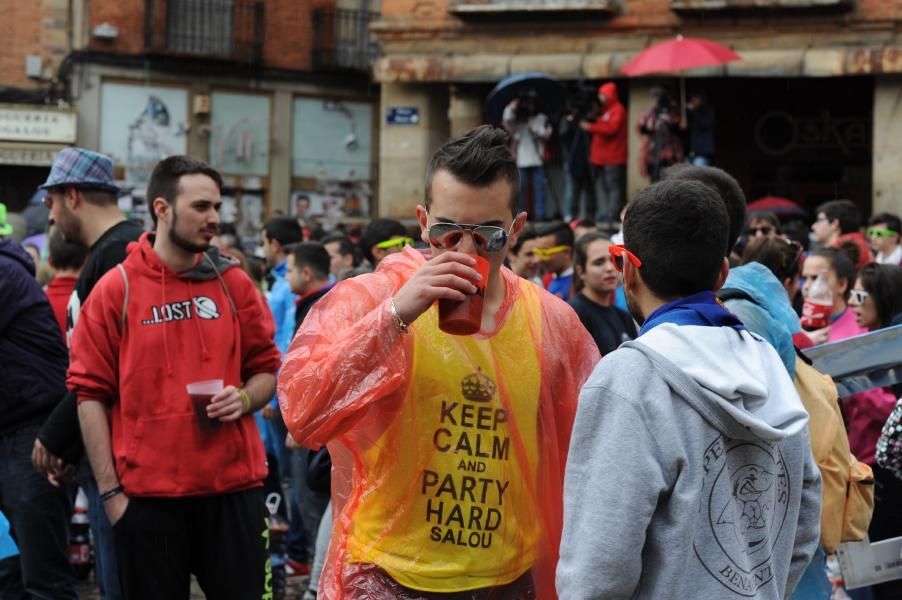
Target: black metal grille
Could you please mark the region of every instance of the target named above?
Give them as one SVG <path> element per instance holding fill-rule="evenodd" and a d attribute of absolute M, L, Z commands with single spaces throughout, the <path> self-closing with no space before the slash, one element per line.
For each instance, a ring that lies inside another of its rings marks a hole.
<path fill-rule="evenodd" d="M 264 2 L 260 0 L 147 0 L 148 9 L 146 14 L 147 40 L 151 51 L 255 63 L 260 61 L 262 57 Z"/>
<path fill-rule="evenodd" d="M 377 56 L 377 45 L 369 31 L 369 25 L 376 17 L 375 12 L 338 9 L 320 9 L 313 12 L 314 32 L 313 65 L 316 70 L 353 70 L 364 71 L 369 70 Z"/>

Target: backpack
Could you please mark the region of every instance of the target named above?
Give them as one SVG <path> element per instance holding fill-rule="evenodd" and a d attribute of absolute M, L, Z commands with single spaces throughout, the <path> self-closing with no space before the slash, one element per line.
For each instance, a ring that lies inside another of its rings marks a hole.
<path fill-rule="evenodd" d="M 822 477 L 821 541 L 827 553 L 832 554 L 840 542 L 864 540 L 868 530 L 874 505 L 874 483 L 872 469 L 866 464 L 859 462 L 851 452 L 838 401 L 838 393 L 831 378 L 815 369 L 800 356 L 796 362 L 795 387 L 809 415 L 809 428 L 812 451 Z"/>
<path fill-rule="evenodd" d="M 797 350 L 795 384 L 796 389 L 809 416 L 809 435 L 812 452 L 822 478 L 821 542 L 828 554 L 833 554 L 838 544 L 842 542 L 863 540 L 867 534 L 874 506 L 874 481 L 871 467 L 857 460 L 851 452 L 838 399 L 838 393 L 835 385 L 829 376 L 816 370 L 808 359 Z M 754 299 L 745 291 L 734 288 L 723 288 L 716 294 L 721 301 L 736 299 L 746 300 L 757 305 Z"/>

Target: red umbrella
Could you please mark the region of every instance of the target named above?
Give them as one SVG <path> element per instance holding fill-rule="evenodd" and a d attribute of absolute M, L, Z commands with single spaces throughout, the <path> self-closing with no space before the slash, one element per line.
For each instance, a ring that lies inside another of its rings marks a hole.
<path fill-rule="evenodd" d="M 620 70 L 631 77 L 653 73 L 670 73 L 693 68 L 722 64 L 742 60 L 741 56 L 729 48 L 708 40 L 697 38 L 685 38 L 678 36 L 673 40 L 669 40 L 647 48 L 638 54 Z"/>
<path fill-rule="evenodd" d="M 750 212 L 763 211 L 786 216 L 791 215 L 806 216 L 806 211 L 793 201 L 785 198 L 774 196 L 765 196 L 752 202 L 747 205 L 747 210 Z"/>
<path fill-rule="evenodd" d="M 638 76 L 653 73 L 672 73 L 688 69 L 721 64 L 742 60 L 742 57 L 731 49 L 711 41 L 699 38 L 688 38 L 678 35 L 676 39 L 658 43 L 643 50 L 621 68 L 621 72 L 630 76 Z M 685 82 L 680 76 L 682 109 L 685 117 Z"/>

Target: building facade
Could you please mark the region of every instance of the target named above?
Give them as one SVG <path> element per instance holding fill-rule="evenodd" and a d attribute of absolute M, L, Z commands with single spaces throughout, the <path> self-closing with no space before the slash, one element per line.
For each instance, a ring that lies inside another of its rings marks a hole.
<path fill-rule="evenodd" d="M 13 140 L 0 129 L 0 173 L 4 174 L 7 203 L 18 210 L 46 174 L 56 146 L 73 143 L 111 155 L 116 166 L 116 177 L 127 193 L 121 202 L 139 216 L 147 214 L 143 196 L 150 171 L 159 159 L 174 154 L 186 154 L 205 160 L 223 173 L 225 181 L 223 221 L 234 223 L 242 237 L 256 238 L 263 219 L 277 210 L 291 215 L 294 197 L 303 194 L 311 198 L 313 211 L 330 220 L 365 218 L 376 210 L 378 183 L 376 144 L 378 90 L 368 77 L 376 49 L 366 29 L 379 6 L 348 0 L 39 0 L 25 3 L 0 0 L 9 7 L 0 14 L 9 31 L 26 26 L 13 47 L 0 49 L 0 123 L 5 112 L 54 111 L 76 116 L 75 139 Z M 49 150 L 32 156 L 31 165 L 2 164 L 14 145 L 27 143 Z M 41 59 L 41 72 L 26 71 L 26 63 L 35 65 Z"/>
<path fill-rule="evenodd" d="M 423 173 L 431 151 L 443 139 L 485 122 L 485 100 L 495 83 L 513 73 L 536 71 L 558 78 L 572 92 L 615 80 L 630 117 L 628 188 L 630 198 L 649 181 L 639 169 L 642 143 L 635 124 L 654 105 L 649 89 L 656 84 L 679 90 L 676 76 L 627 78 L 619 71 L 636 53 L 655 43 L 678 36 L 707 38 L 733 48 L 744 60 L 713 68 L 685 71 L 687 89 L 704 91 L 716 114 L 714 164 L 736 175 L 750 199 L 768 195 L 788 196 L 810 210 L 822 201 L 849 197 L 867 213 L 902 209 L 902 170 L 897 168 L 902 150 L 902 41 L 899 34 L 902 4 L 880 0 L 384 0 L 382 17 L 373 27 L 383 51 L 374 71 L 381 88 L 380 189 L 385 214 L 410 215 L 424 193 L 422 179 L 405 176 L 415 166 Z M 396 123 L 391 118 L 400 109 L 418 114 L 417 123 Z M 546 198 L 561 199 L 561 183 L 552 178 Z"/>

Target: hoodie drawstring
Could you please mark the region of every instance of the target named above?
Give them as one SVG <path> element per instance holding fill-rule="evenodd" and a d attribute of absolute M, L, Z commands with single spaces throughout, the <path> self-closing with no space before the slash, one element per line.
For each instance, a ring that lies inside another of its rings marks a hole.
<path fill-rule="evenodd" d="M 204 361 L 208 361 L 212 358 L 205 343 L 205 337 L 203 333 L 203 330 L 197 317 L 197 307 L 195 303 L 195 297 L 193 291 L 193 284 L 191 280 L 188 280 L 189 295 L 195 312 L 195 318 L 191 319 L 195 323 L 195 327 L 197 331 L 200 342 L 202 354 L 202 358 Z"/>
<path fill-rule="evenodd" d="M 173 370 L 170 358 L 170 354 L 168 346 L 168 342 L 166 333 L 167 329 L 167 322 L 164 317 L 162 327 L 164 351 L 165 361 L 166 359 L 167 375 L 173 375 Z M 166 304 L 166 270 L 164 267 L 161 271 L 162 278 L 161 293 L 161 299 L 160 310 L 162 311 Z"/>

